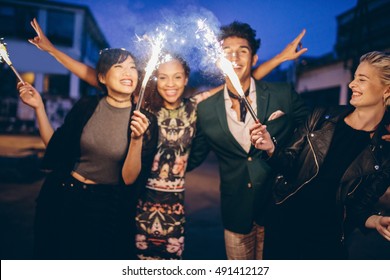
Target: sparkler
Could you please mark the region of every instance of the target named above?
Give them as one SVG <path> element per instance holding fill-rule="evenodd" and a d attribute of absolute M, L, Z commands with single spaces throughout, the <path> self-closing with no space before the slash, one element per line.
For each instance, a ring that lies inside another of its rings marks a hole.
<path fill-rule="evenodd" d="M 196 31 L 198 39 L 203 39 L 203 42 L 207 56 L 211 58 L 212 62 L 217 63 L 218 67 L 222 70 L 225 75 L 228 76 L 233 86 L 236 90 L 242 100 L 244 100 L 245 105 L 256 123 L 260 122 L 259 121 L 253 109 L 245 97 L 245 95 L 238 77 L 233 67 L 233 63 L 228 60 L 225 56 L 220 43 L 217 39 L 215 34 L 205 22 L 207 20 L 198 20 L 198 30 Z M 203 33 L 202 37 L 198 34 Z"/>
<path fill-rule="evenodd" d="M 234 70 L 232 63 L 224 57 L 220 57 L 220 63 L 221 67 L 226 75 L 228 76 L 232 84 L 240 96 L 241 99 L 244 100 L 245 105 L 256 123 L 260 123 L 252 107 L 249 103 L 245 96 L 244 92 L 242 88 L 238 77 Z"/>
<path fill-rule="evenodd" d="M 144 39 L 148 40 L 150 43 L 152 47 L 152 54 L 149 60 L 145 69 L 145 75 L 142 82 L 140 91 L 137 104 L 135 110 L 139 110 L 143 101 L 145 89 L 148 82 L 154 70 L 157 66 L 158 65 L 159 57 L 163 44 L 165 38 L 165 34 L 160 32 L 158 36 L 155 38 L 151 38 L 147 36 L 144 36 Z M 143 40 L 141 39 L 139 38 L 139 40 Z"/>
<path fill-rule="evenodd" d="M 22 78 L 18 72 L 14 67 L 8 55 L 6 47 L 6 43 L 5 43 L 3 38 L 0 38 L 0 62 L 5 61 L 15 74 L 21 83 L 22 82 L 24 85 L 25 83 Z"/>

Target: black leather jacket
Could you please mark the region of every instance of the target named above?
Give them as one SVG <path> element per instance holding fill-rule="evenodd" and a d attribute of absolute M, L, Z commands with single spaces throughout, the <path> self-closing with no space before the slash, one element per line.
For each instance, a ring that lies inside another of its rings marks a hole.
<path fill-rule="evenodd" d="M 276 177 L 273 193 L 277 204 L 282 203 L 298 192 L 317 176 L 327 154 L 334 132 L 337 121 L 351 113 L 353 108 L 342 106 L 325 109 L 316 109 L 308 119 L 305 125 L 298 129 L 287 148 L 276 148 L 274 155 L 269 159 L 269 163 L 273 166 L 278 173 Z M 388 114 L 383 120 L 370 143 L 347 168 L 341 179 L 336 199 L 345 209 L 344 217 L 348 217 L 350 225 L 363 227 L 367 218 L 376 212 L 375 205 L 390 184 L 390 143 L 382 140 L 381 135 L 388 134 L 383 123 L 387 123 Z"/>

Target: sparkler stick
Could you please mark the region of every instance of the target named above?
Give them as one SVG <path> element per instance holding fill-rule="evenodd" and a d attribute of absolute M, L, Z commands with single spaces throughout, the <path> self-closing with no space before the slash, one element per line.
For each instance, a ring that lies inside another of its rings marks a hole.
<path fill-rule="evenodd" d="M 260 123 L 253 109 L 247 100 L 243 91 L 241 84 L 237 75 L 234 70 L 232 62 L 225 58 L 221 45 L 218 41 L 214 33 L 205 22 L 205 20 L 199 20 L 197 33 L 203 33 L 203 41 L 207 55 L 215 62 L 219 61 L 219 67 L 223 72 L 227 76 L 228 76 L 233 86 L 236 90 L 240 97 L 240 98 L 244 100 L 245 105 L 256 123 Z"/>
<path fill-rule="evenodd" d="M 150 41 L 152 48 L 152 54 L 150 59 L 145 69 L 145 75 L 143 79 L 138 99 L 135 110 L 139 110 L 143 101 L 145 89 L 148 82 L 154 70 L 157 66 L 159 58 L 159 54 L 160 54 L 162 48 L 162 44 L 165 37 L 161 32 L 160 35 L 155 39 L 157 40 L 153 40 L 148 37 L 143 37 L 149 40 Z"/>
<path fill-rule="evenodd" d="M 7 64 L 13 71 L 21 83 L 22 82 L 24 85 L 25 83 L 22 78 L 18 72 L 14 67 L 10 59 L 9 58 L 6 47 L 6 43 L 5 43 L 3 38 L 0 38 L 0 62 L 5 61 Z"/>
<path fill-rule="evenodd" d="M 240 96 L 241 99 L 244 100 L 245 105 L 256 123 L 260 123 L 252 107 L 249 103 L 246 98 L 238 77 L 234 70 L 232 63 L 224 57 L 220 57 L 220 63 L 221 67 L 226 75 L 228 76 L 232 84 Z"/>

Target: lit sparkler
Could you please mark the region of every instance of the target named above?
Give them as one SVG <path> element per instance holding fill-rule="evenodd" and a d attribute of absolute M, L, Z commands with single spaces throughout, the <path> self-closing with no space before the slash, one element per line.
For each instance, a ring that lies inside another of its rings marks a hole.
<path fill-rule="evenodd" d="M 198 20 L 198 30 L 196 31 L 196 35 L 198 39 L 202 39 L 204 44 L 207 55 L 212 61 L 212 62 L 217 63 L 218 67 L 222 70 L 225 75 L 228 76 L 233 86 L 236 90 L 242 100 L 244 100 L 246 106 L 251 115 L 255 121 L 255 122 L 259 122 L 255 112 L 245 97 L 245 95 L 238 77 L 233 67 L 233 62 L 230 62 L 225 56 L 222 47 L 215 34 L 205 22 L 207 20 Z M 200 37 L 199 33 L 204 34 Z"/>
<path fill-rule="evenodd" d="M 20 75 L 13 65 L 8 55 L 6 47 L 6 43 L 4 42 L 4 38 L 0 38 L 0 62 L 6 62 L 7 64 L 12 70 L 15 74 L 21 83 L 22 82 L 24 85 L 25 83 Z"/>
<path fill-rule="evenodd" d="M 202 40 L 204 45 L 204 50 L 205 50 L 208 57 L 213 61 L 210 62 L 216 63 L 221 57 L 225 57 L 219 41 L 218 40 L 215 34 L 206 23 L 206 19 L 202 20 L 197 20 L 198 29 L 196 32 L 196 38 Z M 201 32 L 202 36 L 200 34 Z"/>
<path fill-rule="evenodd" d="M 227 59 L 225 57 L 221 57 L 219 62 L 221 67 L 223 71 L 229 78 L 232 84 L 240 96 L 241 99 L 244 100 L 246 106 L 251 115 L 257 124 L 259 121 L 257 117 L 256 114 L 246 98 L 240 82 L 238 77 L 234 70 L 232 63 Z"/>
<path fill-rule="evenodd" d="M 144 39 L 149 41 L 151 45 L 152 49 L 152 54 L 149 60 L 145 69 L 145 75 L 142 82 L 140 91 L 138 99 L 135 110 L 139 110 L 143 101 L 145 89 L 148 82 L 154 70 L 157 66 L 159 61 L 159 57 L 163 44 L 165 38 L 165 34 L 161 32 L 160 32 L 158 36 L 155 38 L 151 38 L 145 35 L 142 39 L 138 37 L 139 41 Z"/>

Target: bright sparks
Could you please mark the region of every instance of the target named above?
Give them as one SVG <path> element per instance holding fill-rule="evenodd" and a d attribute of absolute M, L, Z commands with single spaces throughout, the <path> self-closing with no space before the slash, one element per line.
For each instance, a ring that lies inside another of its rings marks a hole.
<path fill-rule="evenodd" d="M 214 33 L 205 22 L 207 20 L 198 20 L 198 29 L 196 33 L 196 38 L 202 40 L 204 45 L 204 49 L 207 55 L 211 61 L 215 63 L 230 80 L 233 86 L 244 102 L 248 110 L 255 121 L 258 122 L 256 114 L 245 97 L 244 92 L 239 79 L 234 69 L 235 63 L 228 60 L 225 56 L 220 41 L 219 43 L 216 36 Z M 200 36 L 201 33 L 204 36 Z"/>
<path fill-rule="evenodd" d="M 145 75 L 142 82 L 140 91 L 138 101 L 136 105 L 136 110 L 139 110 L 141 106 L 144 96 L 145 89 L 148 82 L 153 72 L 156 68 L 158 65 L 160 53 L 165 39 L 165 33 L 160 32 L 155 38 L 147 36 L 145 35 L 140 41 L 140 37 L 136 36 L 140 42 L 142 40 L 146 40 L 151 43 L 150 44 L 152 48 L 152 53 L 150 58 L 145 69 Z"/>
<path fill-rule="evenodd" d="M 226 76 L 228 76 L 234 87 L 241 97 L 244 97 L 244 93 L 242 88 L 238 77 L 234 70 L 232 62 L 226 59 L 220 42 L 218 40 L 215 34 L 206 23 L 206 19 L 202 20 L 197 21 L 198 26 L 198 30 L 196 32 L 196 38 L 203 40 L 204 49 L 206 53 L 209 58 L 213 63 L 217 63 L 217 65 L 222 71 Z"/>

